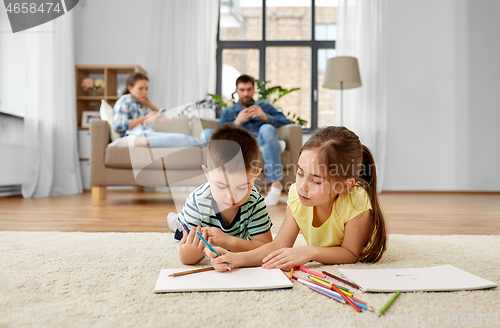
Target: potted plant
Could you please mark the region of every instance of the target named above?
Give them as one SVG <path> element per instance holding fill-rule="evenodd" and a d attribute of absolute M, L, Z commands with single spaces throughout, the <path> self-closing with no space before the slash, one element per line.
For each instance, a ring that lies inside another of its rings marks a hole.
<path fill-rule="evenodd" d="M 87 77 L 82 80 L 81 85 L 82 89 L 93 96 L 103 94 L 104 82 L 102 79 L 98 78 L 94 80 L 89 77 Z"/>

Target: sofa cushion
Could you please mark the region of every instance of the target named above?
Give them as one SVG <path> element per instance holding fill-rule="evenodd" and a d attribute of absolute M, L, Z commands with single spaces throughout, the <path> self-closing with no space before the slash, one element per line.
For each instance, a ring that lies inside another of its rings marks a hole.
<path fill-rule="evenodd" d="M 113 121 L 114 117 L 114 112 L 113 107 L 112 107 L 103 99 L 101 100 L 100 113 L 100 118 L 108 123 L 110 131 L 110 141 L 114 141 L 120 138 L 120 135 L 116 132 Z"/>
<path fill-rule="evenodd" d="M 191 127 L 192 133 L 191 135 L 199 139 L 202 131 L 205 129 L 209 128 L 214 130 L 218 128 L 219 124 L 219 120 L 217 119 L 208 119 L 200 118 L 195 116 L 191 118 Z"/>
<path fill-rule="evenodd" d="M 182 116 L 174 118 L 165 121 L 159 121 L 154 123 L 154 128 L 156 132 L 183 133 L 181 134 L 191 135 L 190 121 L 187 116 Z"/>
<path fill-rule="evenodd" d="M 289 169 L 292 169 L 298 163 L 293 163 L 291 160 L 291 153 L 289 150 L 285 150 L 281 155 L 281 159 L 283 167 L 283 170 L 286 171 Z"/>
<path fill-rule="evenodd" d="M 110 168 L 129 169 L 133 168 L 137 170 L 148 169 L 163 169 L 161 157 L 163 157 L 166 169 L 199 169 L 202 164 L 202 150 L 200 147 L 180 148 L 153 148 L 141 147 L 131 148 L 107 147 L 105 153 L 105 165 Z M 153 157 L 151 160 L 151 153 Z"/>

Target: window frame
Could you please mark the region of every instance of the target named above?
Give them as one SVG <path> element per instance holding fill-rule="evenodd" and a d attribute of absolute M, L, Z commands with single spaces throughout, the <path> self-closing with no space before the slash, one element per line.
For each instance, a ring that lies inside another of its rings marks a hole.
<path fill-rule="evenodd" d="M 259 49 L 259 80 L 266 80 L 266 48 L 275 46 L 284 47 L 309 47 L 311 50 L 311 90 L 310 88 L 311 109 L 310 128 L 303 128 L 303 133 L 310 133 L 318 128 L 318 49 L 335 49 L 336 41 L 334 40 L 327 41 L 315 40 L 315 0 L 311 0 L 311 40 L 266 40 L 266 0 L 262 0 L 262 40 L 252 40 L 234 41 L 230 40 L 224 41 L 220 40 L 220 11 L 221 1 L 219 1 L 219 14 L 217 30 L 216 74 L 217 78 L 216 83 L 216 94 L 220 96 L 222 88 L 222 52 L 226 49 Z"/>

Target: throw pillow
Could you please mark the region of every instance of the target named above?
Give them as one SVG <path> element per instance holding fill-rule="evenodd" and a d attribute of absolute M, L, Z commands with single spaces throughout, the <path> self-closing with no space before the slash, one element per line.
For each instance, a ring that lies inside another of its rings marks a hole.
<path fill-rule="evenodd" d="M 120 138 L 120 135 L 117 133 L 113 124 L 114 111 L 112 107 L 103 99 L 101 100 L 100 115 L 101 119 L 107 121 L 110 129 L 110 135 L 111 141 L 114 141 Z"/>

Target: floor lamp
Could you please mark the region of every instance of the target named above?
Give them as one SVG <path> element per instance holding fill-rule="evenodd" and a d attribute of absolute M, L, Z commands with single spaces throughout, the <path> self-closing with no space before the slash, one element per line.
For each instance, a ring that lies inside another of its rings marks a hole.
<path fill-rule="evenodd" d="M 353 57 L 342 56 L 338 57 L 334 57 L 327 60 L 324 78 L 323 87 L 329 89 L 341 89 L 341 125 L 343 125 L 343 90 L 346 89 L 356 88 L 362 86 L 361 81 L 358 64 L 358 60 Z"/>

